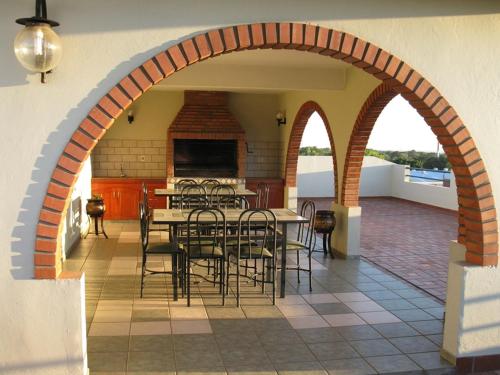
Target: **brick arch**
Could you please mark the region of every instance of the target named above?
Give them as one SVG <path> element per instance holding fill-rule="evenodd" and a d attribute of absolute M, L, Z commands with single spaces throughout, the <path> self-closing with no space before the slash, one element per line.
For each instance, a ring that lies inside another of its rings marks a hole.
<path fill-rule="evenodd" d="M 85 160 L 113 122 L 130 104 L 156 83 L 191 64 L 226 53 L 249 49 L 284 48 L 310 52 L 342 60 L 368 72 L 405 95 L 424 116 L 439 136 L 455 172 L 464 226 L 464 236 L 461 241 L 467 245 L 467 261 L 481 265 L 497 264 L 497 225 L 495 208 L 488 176 L 479 153 L 472 138 L 455 111 L 433 86 L 417 72 L 404 62 L 373 44 L 346 33 L 309 24 L 289 23 L 258 23 L 221 28 L 202 33 L 178 43 L 148 60 L 127 75 L 99 100 L 74 132 L 54 168 L 42 206 L 37 226 L 34 258 L 35 268 L 35 278 L 57 278 L 56 252 L 59 245 L 59 233 L 72 189 Z"/>
<path fill-rule="evenodd" d="M 319 104 L 313 101 L 308 101 L 301 106 L 296 114 L 290 135 L 288 145 L 285 169 L 285 185 L 288 187 L 296 187 L 297 169 L 300 145 L 305 128 L 310 117 L 315 112 L 317 112 L 321 118 L 328 134 L 332 155 L 332 159 L 334 172 L 334 184 L 335 202 L 338 202 L 338 179 L 336 155 L 333 138 L 328 118 Z"/>

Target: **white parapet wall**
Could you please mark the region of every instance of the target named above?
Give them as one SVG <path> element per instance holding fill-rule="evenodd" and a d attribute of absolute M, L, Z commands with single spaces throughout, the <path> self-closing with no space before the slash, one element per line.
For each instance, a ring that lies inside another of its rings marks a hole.
<path fill-rule="evenodd" d="M 406 177 L 406 167 L 374 157 L 366 156 L 363 161 L 360 186 L 360 197 L 393 197 L 421 203 L 452 210 L 458 209 L 455 179 L 451 172 L 450 188 L 423 183 L 409 182 Z M 334 175 L 331 156 L 300 156 L 298 161 L 297 184 L 297 197 L 334 197 L 333 183 Z"/>

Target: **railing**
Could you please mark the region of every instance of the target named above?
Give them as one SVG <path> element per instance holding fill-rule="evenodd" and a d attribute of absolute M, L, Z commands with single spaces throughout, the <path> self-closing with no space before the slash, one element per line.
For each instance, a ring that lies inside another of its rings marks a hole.
<path fill-rule="evenodd" d="M 408 168 L 407 174 L 410 182 L 423 183 L 430 183 L 439 184 L 443 186 L 450 186 L 450 178 L 451 172 L 446 170 L 429 169 L 419 168 Z"/>

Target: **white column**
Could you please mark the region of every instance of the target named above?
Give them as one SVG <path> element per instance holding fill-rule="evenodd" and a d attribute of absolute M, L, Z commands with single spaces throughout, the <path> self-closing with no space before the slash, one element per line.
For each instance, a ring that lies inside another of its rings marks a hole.
<path fill-rule="evenodd" d="M 346 258 L 359 257 L 360 253 L 360 241 L 361 219 L 361 207 L 347 207 L 337 203 L 332 203 L 332 210 L 335 211 L 336 222 L 336 226 L 332 236 L 332 248 L 338 253 L 340 257 Z"/>
<path fill-rule="evenodd" d="M 296 212 L 297 210 L 297 197 L 298 199 L 297 192 L 298 192 L 297 187 L 291 187 L 285 186 L 284 191 L 285 208 L 291 209 L 292 210 Z"/>
<path fill-rule="evenodd" d="M 465 247 L 453 240 L 450 247 L 446 311 L 442 355 L 453 363 L 456 358 L 471 357 L 478 357 L 488 355 L 500 355 L 500 269 L 496 267 L 482 267 L 465 263 Z"/>

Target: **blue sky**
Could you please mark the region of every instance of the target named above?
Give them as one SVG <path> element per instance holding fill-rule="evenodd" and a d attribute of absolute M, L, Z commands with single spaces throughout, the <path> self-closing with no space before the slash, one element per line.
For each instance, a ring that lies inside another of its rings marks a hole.
<path fill-rule="evenodd" d="M 368 144 L 368 148 L 379 150 L 391 150 L 400 151 L 415 150 L 420 151 L 435 152 L 437 147 L 437 139 L 423 119 L 413 107 L 401 96 L 397 96 L 389 103 L 379 116 L 369 140 Z M 306 146 L 329 147 L 328 136 L 320 117 L 315 113 L 310 118 L 303 135 L 301 146 Z M 332 123 L 335 119 L 329 119 Z"/>

